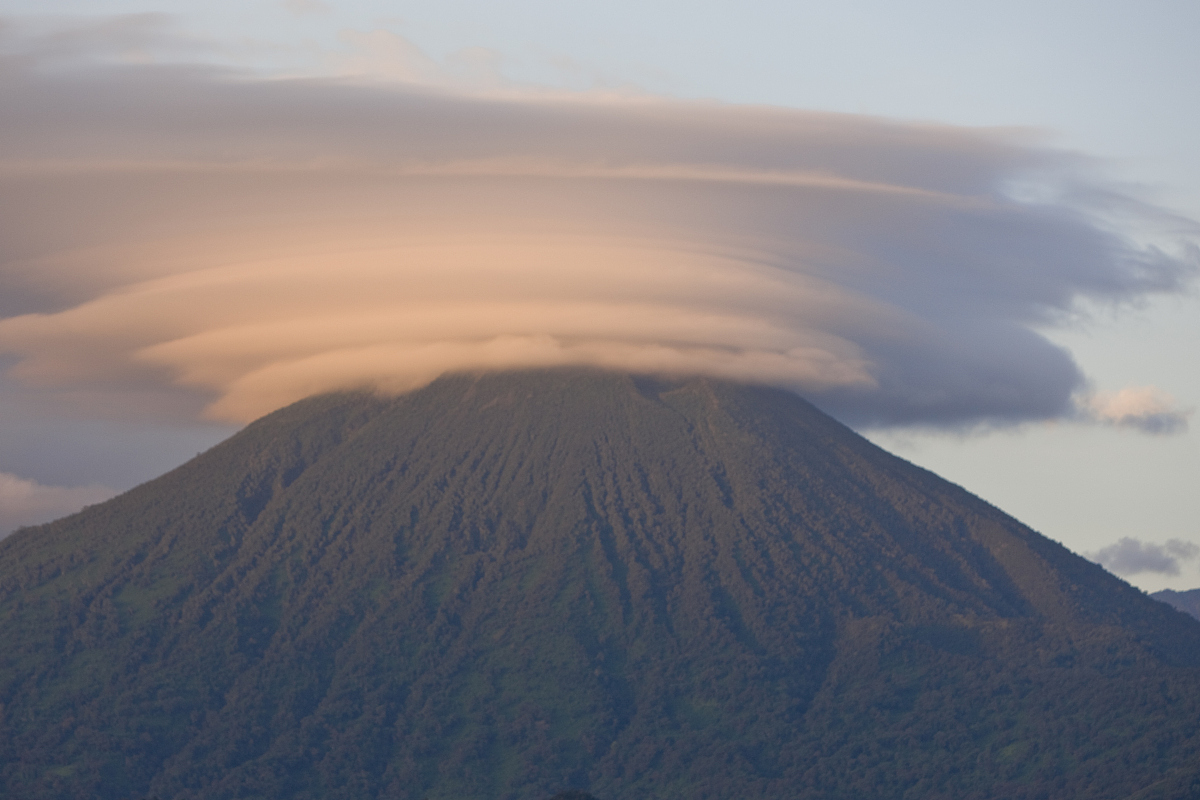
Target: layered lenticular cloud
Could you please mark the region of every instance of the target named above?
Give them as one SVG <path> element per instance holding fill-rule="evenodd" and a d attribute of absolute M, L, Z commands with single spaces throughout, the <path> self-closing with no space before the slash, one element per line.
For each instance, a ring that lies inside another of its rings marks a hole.
<path fill-rule="evenodd" d="M 1006 132 L 896 123 L 862 117 L 650 99 L 510 93 L 489 95 L 331 80 L 267 79 L 193 66 L 50 67 L 27 52 L 0 68 L 0 349 L 11 361 L 8 379 L 86 404 L 96 415 L 162 405 L 164 395 L 190 410 L 199 395 L 212 418 L 245 421 L 314 392 L 361 387 L 403 392 L 448 371 L 579 363 L 667 374 L 708 374 L 790 387 L 851 423 L 956 425 L 1080 416 L 1074 401 L 1085 381 L 1070 355 L 1038 332 L 1064 319 L 1081 300 L 1124 301 L 1181 287 L 1196 267 L 1185 246 L 1159 250 L 1121 225 L 1164 221 L 1156 212 L 1082 181 L 1079 161 Z"/>

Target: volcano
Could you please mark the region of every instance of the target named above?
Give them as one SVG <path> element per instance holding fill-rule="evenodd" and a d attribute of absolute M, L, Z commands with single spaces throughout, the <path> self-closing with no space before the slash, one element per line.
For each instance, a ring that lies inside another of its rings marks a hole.
<path fill-rule="evenodd" d="M 661 380 L 579 369 L 446 376 L 400 398 L 354 393 L 319 396 L 277 411 L 163 477 L 55 523 L 18 531 L 0 546 L 0 795 L 15 798 L 543 798 L 571 788 L 602 798 L 1167 798 L 1200 797 L 1200 623 L 1135 589 L 960 488 L 885 452 L 791 393 L 706 379 Z"/>

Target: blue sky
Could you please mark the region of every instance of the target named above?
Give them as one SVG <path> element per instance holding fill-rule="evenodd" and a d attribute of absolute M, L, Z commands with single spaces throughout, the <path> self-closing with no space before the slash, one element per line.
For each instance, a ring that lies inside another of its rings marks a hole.
<path fill-rule="evenodd" d="M 168 57 L 232 64 L 286 75 L 397 68 L 372 42 L 408 42 L 403 69 L 426 68 L 474 89 L 525 83 L 577 91 L 692 98 L 975 126 L 1026 129 L 1026 137 L 1094 158 L 1092 168 L 1140 197 L 1200 220 L 1200 162 L 1193 149 L 1200 136 L 1200 109 L 1193 82 L 1200 69 L 1193 33 L 1200 29 L 1200 5 L 1189 2 L 824 3 L 640 2 L 198 2 L 6 2 L 0 8 L 4 17 L 89 16 L 151 12 L 169 15 L 169 28 L 206 46 Z M 1151 547 L 1175 540 L 1200 544 L 1200 436 L 1192 429 L 1171 435 L 1059 421 L 967 434 L 904 427 L 866 431 L 876 442 L 957 482 L 1078 552 L 1096 552 L 1128 537 Z M 1072 324 L 1045 330 L 1048 338 L 1067 347 L 1097 391 L 1152 385 L 1173 396 L 1182 409 L 1200 408 L 1200 302 L 1193 288 L 1118 306 L 1081 307 Z M 125 487 L 162 470 L 229 431 L 228 427 L 58 421 L 39 427 L 0 420 L 0 470 L 48 485 Z M 1198 562 L 1184 556 L 1178 575 L 1147 571 L 1124 576 L 1144 589 L 1200 587 Z"/>

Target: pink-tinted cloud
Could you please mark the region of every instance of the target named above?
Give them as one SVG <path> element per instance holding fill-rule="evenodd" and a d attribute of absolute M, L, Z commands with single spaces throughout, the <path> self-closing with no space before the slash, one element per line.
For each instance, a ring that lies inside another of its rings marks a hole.
<path fill-rule="evenodd" d="M 1175 399 L 1168 393 L 1154 386 L 1128 387 L 1115 392 L 1097 392 L 1085 395 L 1077 402 L 1085 418 L 1120 427 L 1126 427 L 1156 434 L 1166 434 L 1175 433 L 1186 429 L 1191 410 L 1181 408 Z"/>
<path fill-rule="evenodd" d="M 7 378 L 66 402 L 75 397 L 97 415 L 193 408 L 199 396 L 215 418 L 245 420 L 313 392 L 367 386 L 399 392 L 449 370 L 580 362 L 648 372 L 707 373 L 792 387 L 851 423 L 955 425 L 1078 416 L 1073 401 L 1085 379 L 1069 354 L 1039 333 L 1089 297 L 1118 302 L 1180 288 L 1196 268 L 1185 241 L 1154 248 L 1113 222 L 1115 210 L 1140 225 L 1166 217 L 1087 181 L 1079 159 L 1036 146 L 1016 133 L 888 122 L 871 118 L 657 99 L 451 91 L 418 85 L 269 79 L 192 66 L 49 66 L 27 52 L 0 68 L 0 106 L 8 110 L 0 136 L 0 349 L 11 361 Z M 392 53 L 410 73 L 430 66 L 402 48 Z"/>

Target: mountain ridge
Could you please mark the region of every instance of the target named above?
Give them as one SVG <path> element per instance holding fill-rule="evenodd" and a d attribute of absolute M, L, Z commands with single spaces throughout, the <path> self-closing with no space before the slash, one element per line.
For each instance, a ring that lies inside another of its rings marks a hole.
<path fill-rule="evenodd" d="M 1189 789 L 1200 700 L 1200 624 L 1155 601 L 954 485 L 881 450 L 790 393 L 711 380 L 663 381 L 575 369 L 450 376 L 398 399 L 351 393 L 313 398 L 269 415 L 191 462 L 112 501 L 0 542 L 0 633 L 18 645 L 0 659 L 0 788 L 59 798 L 86 790 L 106 798 L 146 792 L 175 797 L 540 797 L 570 785 L 604 796 L 973 797 L 1104 797 Z M 53 735 L 34 723 L 58 719 Z"/>
<path fill-rule="evenodd" d="M 1165 603 L 1200 620 L 1200 589 L 1177 591 L 1169 589 L 1149 593 L 1150 597 Z"/>

